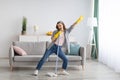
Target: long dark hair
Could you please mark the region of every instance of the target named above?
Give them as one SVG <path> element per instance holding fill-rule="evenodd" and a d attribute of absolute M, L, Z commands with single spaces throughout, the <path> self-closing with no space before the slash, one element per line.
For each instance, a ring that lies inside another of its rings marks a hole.
<path fill-rule="evenodd" d="M 66 27 L 63 21 L 58 21 L 56 25 L 56 29 L 59 30 L 57 24 L 61 23 L 63 26 L 64 32 L 66 29 Z"/>

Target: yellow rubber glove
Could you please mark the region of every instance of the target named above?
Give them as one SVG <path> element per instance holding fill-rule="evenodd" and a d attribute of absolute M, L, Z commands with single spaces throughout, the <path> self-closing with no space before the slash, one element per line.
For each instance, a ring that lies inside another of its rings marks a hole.
<path fill-rule="evenodd" d="M 57 39 L 61 33 L 61 31 L 58 31 L 54 36 L 55 39 Z"/>
<path fill-rule="evenodd" d="M 74 22 L 78 24 L 79 23 L 83 20 L 83 16 L 81 16 Z"/>

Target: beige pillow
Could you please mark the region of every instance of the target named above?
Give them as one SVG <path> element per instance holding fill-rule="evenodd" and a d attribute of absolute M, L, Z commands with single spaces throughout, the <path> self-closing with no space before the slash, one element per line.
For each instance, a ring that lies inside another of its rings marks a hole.
<path fill-rule="evenodd" d="M 24 56 L 28 54 L 21 48 L 17 46 L 13 46 L 14 51 L 21 56 Z"/>

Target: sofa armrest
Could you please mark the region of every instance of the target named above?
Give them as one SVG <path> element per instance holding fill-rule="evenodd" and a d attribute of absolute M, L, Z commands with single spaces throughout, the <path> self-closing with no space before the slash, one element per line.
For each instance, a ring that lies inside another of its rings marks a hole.
<path fill-rule="evenodd" d="M 13 46 L 11 44 L 9 51 L 9 63 L 11 67 L 13 64 L 14 53 Z"/>
<path fill-rule="evenodd" d="M 86 48 L 84 47 L 80 47 L 79 54 L 82 58 L 81 64 L 84 65 L 86 61 Z"/>

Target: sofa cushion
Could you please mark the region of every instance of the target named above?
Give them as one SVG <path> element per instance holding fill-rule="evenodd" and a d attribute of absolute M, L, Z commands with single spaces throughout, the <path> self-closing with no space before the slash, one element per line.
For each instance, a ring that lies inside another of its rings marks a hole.
<path fill-rule="evenodd" d="M 17 46 L 13 46 L 14 51 L 19 55 L 22 56 L 24 56 L 28 54 L 21 48 Z"/>
<path fill-rule="evenodd" d="M 42 57 L 44 55 L 27 55 L 25 56 L 16 56 L 14 57 L 14 61 L 39 61 Z"/>
<path fill-rule="evenodd" d="M 46 49 L 46 42 L 21 42 L 17 41 L 12 43 L 14 44 L 12 45 L 20 47 L 25 50 L 28 55 L 39 55 L 42 54 L 40 55 L 44 54 L 44 53 Z"/>
<path fill-rule="evenodd" d="M 83 57 L 79 56 L 67 55 L 66 56 L 68 59 L 68 61 L 79 61 L 83 59 L 81 58 Z M 58 56 L 54 55 L 50 55 L 50 58 L 49 56 L 48 61 L 56 61 L 56 57 Z M 62 61 L 60 58 L 57 60 Z"/>
<path fill-rule="evenodd" d="M 80 49 L 80 45 L 76 42 L 71 42 L 70 45 L 70 51 L 69 55 L 80 55 L 78 54 Z"/>

